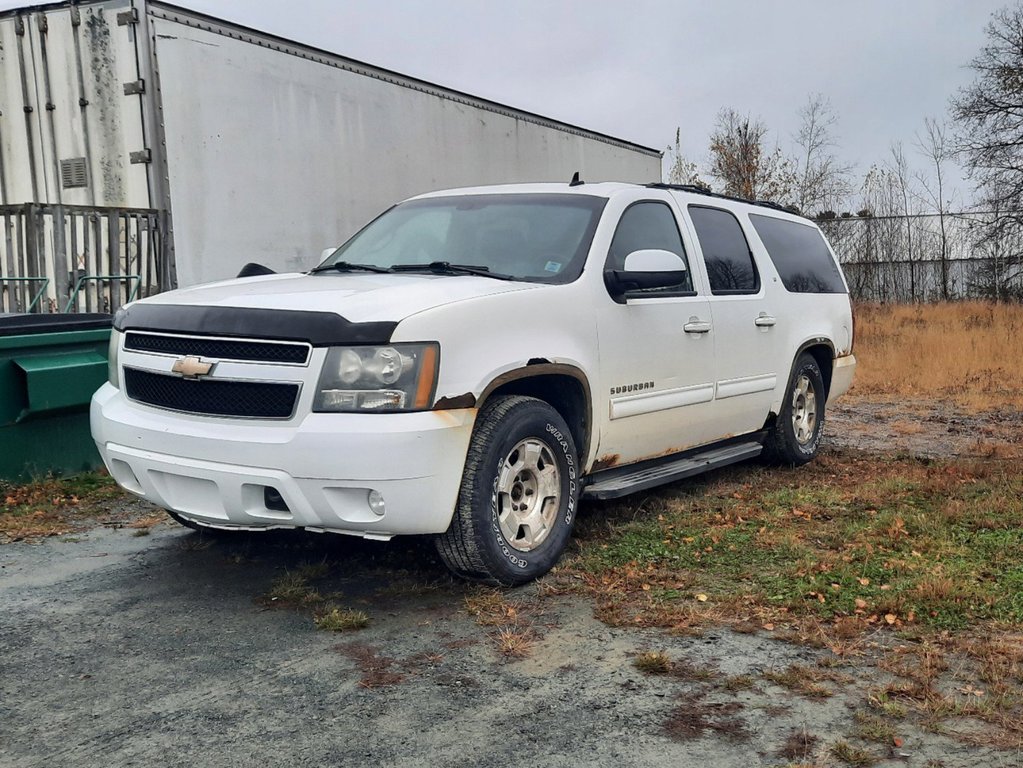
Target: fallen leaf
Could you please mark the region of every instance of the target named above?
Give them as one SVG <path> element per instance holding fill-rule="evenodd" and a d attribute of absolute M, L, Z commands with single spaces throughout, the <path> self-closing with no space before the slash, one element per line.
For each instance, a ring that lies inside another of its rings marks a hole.
<path fill-rule="evenodd" d="M 771 623 L 766 623 L 762 625 L 762 629 L 769 631 L 773 631 L 775 626 Z"/>
<path fill-rule="evenodd" d="M 871 579 L 862 577 L 857 579 L 859 583 L 863 586 L 867 586 L 870 584 L 870 580 Z"/>
<path fill-rule="evenodd" d="M 695 595 L 696 599 L 701 602 L 706 602 L 708 599 L 707 595 L 702 593 L 700 593 Z"/>
<path fill-rule="evenodd" d="M 642 590 L 645 591 L 650 591 L 651 589 L 651 585 L 645 582 L 642 586 Z"/>
<path fill-rule="evenodd" d="M 887 624 L 891 625 L 895 623 L 897 619 L 896 615 L 891 613 L 887 613 L 884 618 Z"/>
<path fill-rule="evenodd" d="M 893 745 L 896 747 L 900 747 L 904 744 L 902 739 L 898 737 L 894 737 L 893 740 Z"/>
<path fill-rule="evenodd" d="M 855 603 L 856 607 L 862 609 L 866 608 L 867 602 L 860 598 L 856 598 Z"/>

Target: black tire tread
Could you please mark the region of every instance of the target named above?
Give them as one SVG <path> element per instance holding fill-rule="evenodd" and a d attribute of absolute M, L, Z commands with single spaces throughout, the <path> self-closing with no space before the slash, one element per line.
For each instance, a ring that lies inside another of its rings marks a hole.
<path fill-rule="evenodd" d="M 792 387 L 798 371 L 802 370 L 806 364 L 811 364 L 816 370 L 822 384 L 823 378 L 816 360 L 812 355 L 804 352 L 795 360 L 785 392 L 785 397 L 780 412 L 771 428 L 765 441 L 762 457 L 765 462 L 776 465 L 793 466 L 810 461 L 813 457 L 806 459 L 801 459 L 794 458 L 787 429 L 789 430 Z M 825 407 L 821 407 L 818 429 L 823 430 Z M 820 390 L 820 396 L 824 397 L 823 385 Z"/>
<path fill-rule="evenodd" d="M 477 530 L 472 512 L 473 489 L 482 464 L 483 456 L 496 431 L 508 415 L 516 409 L 537 404 L 549 407 L 544 401 L 527 396 L 509 395 L 496 397 L 487 401 L 478 413 L 469 446 L 455 510 L 449 528 L 435 538 L 436 549 L 447 567 L 460 577 L 467 580 L 499 586 L 504 584 L 489 572 L 480 549 L 479 539 L 483 532 Z"/>

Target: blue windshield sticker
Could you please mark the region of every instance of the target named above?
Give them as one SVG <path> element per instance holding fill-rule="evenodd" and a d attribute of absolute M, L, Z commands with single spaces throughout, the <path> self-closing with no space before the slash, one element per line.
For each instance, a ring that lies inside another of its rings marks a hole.
<path fill-rule="evenodd" d="M 562 266 L 561 262 L 548 261 L 545 266 L 545 271 L 552 273 L 557 273 L 561 270 Z"/>

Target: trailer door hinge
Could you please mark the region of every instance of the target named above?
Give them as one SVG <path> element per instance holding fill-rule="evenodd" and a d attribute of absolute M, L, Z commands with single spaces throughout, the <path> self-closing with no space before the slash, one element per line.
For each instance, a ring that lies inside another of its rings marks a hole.
<path fill-rule="evenodd" d="M 132 95 L 145 93 L 145 80 L 141 78 L 135 81 L 123 84 L 123 89 L 124 95 Z"/>
<path fill-rule="evenodd" d="M 147 148 L 139 151 L 131 152 L 129 156 L 131 164 L 143 164 L 150 163 L 152 158 L 150 149 Z"/>
<path fill-rule="evenodd" d="M 45 13 L 38 13 L 36 19 L 37 25 L 41 33 L 46 34 L 48 31 L 48 21 Z"/>
<path fill-rule="evenodd" d="M 80 11 L 76 5 L 72 5 L 70 8 L 70 18 L 72 26 L 80 26 L 81 22 Z"/>
<path fill-rule="evenodd" d="M 124 26 L 138 23 L 138 13 L 137 8 L 134 7 L 117 14 L 116 18 L 118 26 Z"/>

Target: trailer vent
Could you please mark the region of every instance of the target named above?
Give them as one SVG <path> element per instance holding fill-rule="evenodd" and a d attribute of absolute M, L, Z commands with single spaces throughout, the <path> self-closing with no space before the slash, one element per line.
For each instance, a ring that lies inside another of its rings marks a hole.
<path fill-rule="evenodd" d="M 87 187 L 88 185 L 86 158 L 82 157 L 60 160 L 62 188 L 70 188 Z"/>

